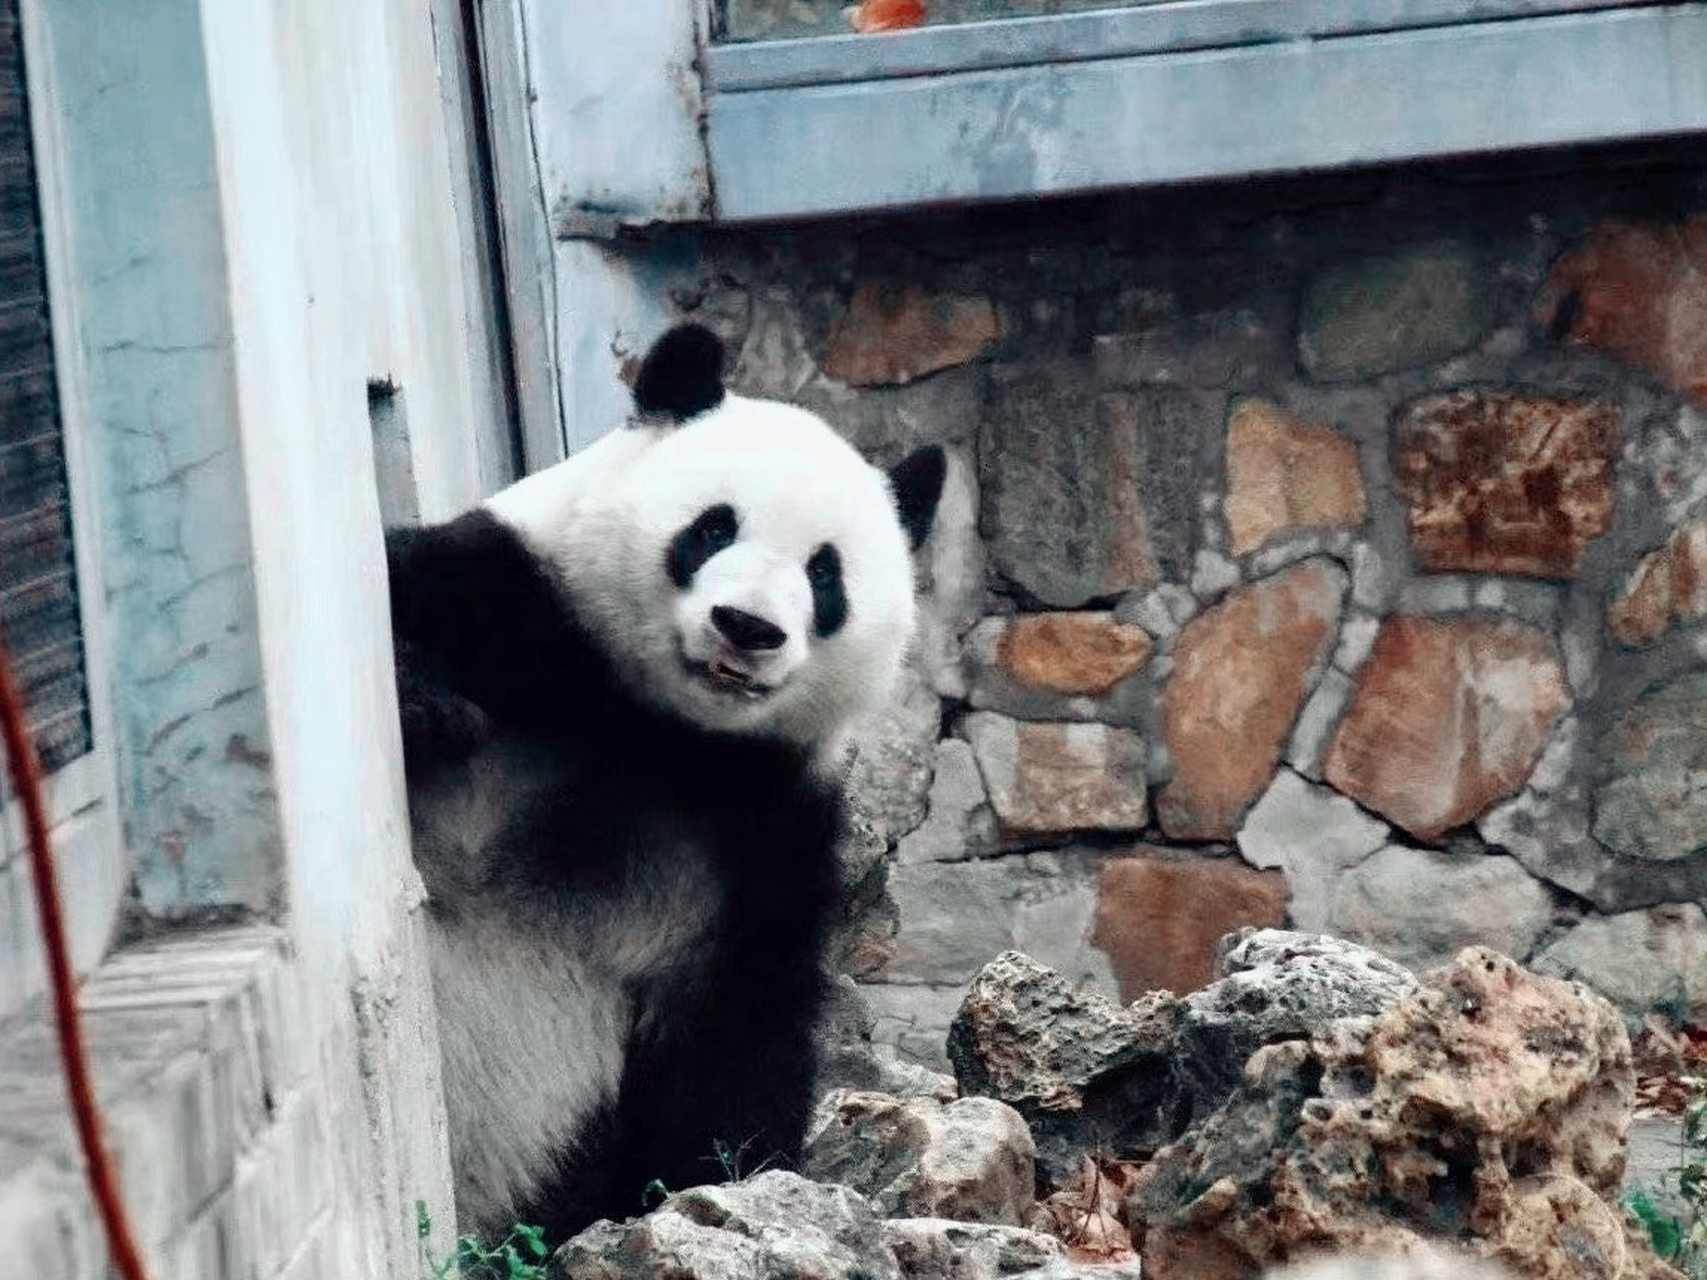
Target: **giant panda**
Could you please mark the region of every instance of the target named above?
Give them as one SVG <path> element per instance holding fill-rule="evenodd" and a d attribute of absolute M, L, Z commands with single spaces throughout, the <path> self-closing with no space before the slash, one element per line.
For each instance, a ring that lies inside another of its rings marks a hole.
<path fill-rule="evenodd" d="M 889 693 L 915 621 L 910 552 L 928 535 L 945 475 L 941 449 L 923 448 L 886 474 L 872 466 L 820 419 L 796 407 L 727 392 L 722 344 L 706 329 L 681 325 L 659 338 L 637 371 L 632 421 L 567 461 L 523 480 L 450 523 L 389 533 L 387 555 L 413 853 L 428 894 L 428 929 L 458 1214 L 463 1229 L 490 1238 L 527 1221 L 559 1241 L 596 1219 L 640 1212 L 646 1191 L 720 1180 L 720 1161 L 750 1170 L 797 1157 L 811 1103 L 811 1031 L 826 989 L 820 954 L 836 897 L 835 849 L 844 821 L 837 748 L 846 727 Z"/>

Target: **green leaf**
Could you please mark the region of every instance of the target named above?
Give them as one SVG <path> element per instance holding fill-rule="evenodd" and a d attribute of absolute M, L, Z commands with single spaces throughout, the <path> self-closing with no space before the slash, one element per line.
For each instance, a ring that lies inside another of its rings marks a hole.
<path fill-rule="evenodd" d="M 1645 1193 L 1636 1190 L 1626 1198 L 1626 1207 L 1642 1226 L 1654 1251 L 1660 1258 L 1668 1260 L 1676 1257 L 1682 1246 L 1683 1239 L 1681 1227 L 1677 1220 L 1659 1209 Z"/>

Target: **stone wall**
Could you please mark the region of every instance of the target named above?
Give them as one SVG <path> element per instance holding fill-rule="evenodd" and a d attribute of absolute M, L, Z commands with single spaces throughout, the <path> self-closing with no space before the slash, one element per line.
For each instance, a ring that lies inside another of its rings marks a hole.
<path fill-rule="evenodd" d="M 705 279 L 675 302 L 732 340 L 740 388 L 809 404 L 885 462 L 924 439 L 946 444 L 953 462 L 942 524 L 920 565 L 929 611 L 909 689 L 866 737 L 856 776 L 886 857 L 887 891 L 848 943 L 847 962 L 880 1010 L 880 1035 L 929 1059 L 973 970 L 1009 945 L 1122 996 L 1203 982 L 1216 937 L 1244 923 L 1331 930 L 1423 966 L 1479 941 L 1545 970 L 1583 976 L 1630 1010 L 1700 1016 L 1707 995 L 1707 554 L 1707 146 L 1680 143 L 720 235 L 698 242 Z"/>

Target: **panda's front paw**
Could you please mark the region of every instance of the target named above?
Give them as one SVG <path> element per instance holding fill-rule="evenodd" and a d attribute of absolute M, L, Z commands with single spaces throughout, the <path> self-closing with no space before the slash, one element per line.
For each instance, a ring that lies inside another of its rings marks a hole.
<path fill-rule="evenodd" d="M 400 690 L 399 711 L 406 759 L 413 761 L 459 759 L 471 755 L 493 736 L 493 720 L 476 704 L 454 693 L 417 687 Z"/>

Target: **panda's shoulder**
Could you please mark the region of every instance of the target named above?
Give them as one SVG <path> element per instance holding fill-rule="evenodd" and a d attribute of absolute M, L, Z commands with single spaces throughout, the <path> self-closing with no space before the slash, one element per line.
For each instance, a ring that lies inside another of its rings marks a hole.
<path fill-rule="evenodd" d="M 394 651 L 406 750 L 413 756 L 463 752 L 478 744 L 496 724 L 532 724 L 550 707 L 570 713 L 583 702 L 576 694 L 610 683 L 601 678 L 602 659 L 538 556 L 512 528 L 488 510 L 478 508 L 443 524 L 389 531 L 386 543 Z"/>

